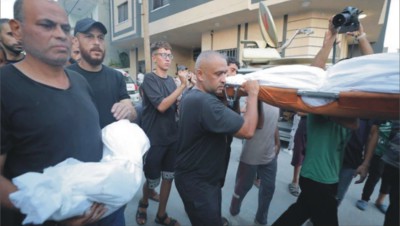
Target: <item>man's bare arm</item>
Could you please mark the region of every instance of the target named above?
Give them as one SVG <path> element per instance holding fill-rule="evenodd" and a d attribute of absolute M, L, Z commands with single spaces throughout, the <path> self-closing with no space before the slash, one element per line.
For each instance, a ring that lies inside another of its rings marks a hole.
<path fill-rule="evenodd" d="M 2 154 L 4 155 L 0 155 L 0 173 L 1 171 L 0 178 L 0 201 L 2 209 L 3 207 L 11 209 L 16 209 L 16 208 L 11 202 L 9 198 L 9 194 L 14 192 L 17 191 L 17 187 L 9 180 L 3 176 L 3 171 L 4 165 L 6 158 L 6 154 Z"/>
<path fill-rule="evenodd" d="M 236 134 L 233 135 L 236 137 L 249 139 L 253 137 L 258 121 L 258 113 L 257 106 L 259 87 L 258 81 L 252 80 L 254 81 L 248 81 L 243 84 L 243 86 L 244 90 L 248 93 L 246 111 L 244 114 L 244 122 L 242 126 Z"/>
<path fill-rule="evenodd" d="M 368 174 L 369 165 L 375 150 L 378 140 L 379 136 L 378 133 L 378 129 L 379 129 L 377 125 L 373 125 L 371 128 L 368 140 L 366 146 L 365 145 L 364 159 L 361 165 L 356 169 L 355 176 L 358 174 L 360 176 L 359 180 L 355 181 L 356 184 L 361 183 L 364 181 Z"/>
<path fill-rule="evenodd" d="M 181 82 L 181 85 L 173 92 L 167 97 L 163 99 L 159 105 L 157 106 L 157 110 L 162 113 L 166 111 L 170 106 L 176 102 L 179 97 L 183 92 L 187 86 L 188 82 L 187 79 L 187 75 L 180 73 L 178 73 L 178 76 Z"/>
<path fill-rule="evenodd" d="M 319 67 L 320 68 L 325 69 L 328 58 L 331 51 L 336 40 L 337 32 L 332 23 L 330 18 L 329 23 L 329 29 L 325 34 L 323 44 L 320 50 L 315 57 L 312 62 L 311 66 Z"/>

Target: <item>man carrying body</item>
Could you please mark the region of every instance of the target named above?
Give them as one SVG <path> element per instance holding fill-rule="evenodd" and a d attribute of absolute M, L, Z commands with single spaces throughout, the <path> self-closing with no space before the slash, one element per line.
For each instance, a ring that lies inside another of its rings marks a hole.
<path fill-rule="evenodd" d="M 248 94 L 248 100 L 247 111 L 243 118 L 225 105 L 216 95 L 222 95 L 228 70 L 226 58 L 215 51 L 205 51 L 200 54 L 196 62 L 195 69 L 197 80 L 196 87 L 186 93 L 182 99 L 180 112 L 178 149 L 176 163 L 176 186 L 181 197 L 192 225 L 223 225 L 221 214 L 221 188 L 225 175 L 227 148 L 227 135 L 233 135 L 237 137 L 249 138 L 253 136 L 258 121 L 257 102 L 259 86 L 257 81 L 249 81 L 243 84 L 243 88 Z"/>
<path fill-rule="evenodd" d="M 97 22 L 90 18 L 84 18 L 76 23 L 74 32 L 77 43 L 75 43 L 79 48 L 81 55 L 81 61 L 66 68 L 77 72 L 85 77 L 92 89 L 95 103 L 99 113 L 100 127 L 103 128 L 109 124 L 122 119 L 134 120 L 136 117 L 136 112 L 131 102 L 130 97 L 127 92 L 126 85 L 123 75 L 119 72 L 102 64 L 106 52 L 104 39 L 107 31 L 103 23 Z M 125 225 L 124 211 L 125 207 L 121 207 L 108 218 L 113 218 L 109 225 L 121 226 Z"/>
<path fill-rule="evenodd" d="M 27 54 L 24 60 L 13 65 L 8 65 L 0 69 L 1 83 L 1 145 L 0 166 L 1 172 L 0 179 L 1 225 L 21 225 L 24 217 L 9 200 L 9 194 L 16 191 L 17 187 L 11 183 L 11 179 L 28 172 L 41 172 L 46 168 L 57 164 L 70 157 L 85 162 L 98 162 L 102 156 L 102 144 L 98 114 L 93 102 L 89 85 L 82 76 L 74 72 L 64 70 L 63 66 L 68 60 L 71 46 L 70 27 L 66 13 L 56 2 L 45 0 L 16 0 L 14 7 L 15 20 L 9 21 L 14 37 L 21 41 Z M 83 215 L 63 221 L 63 225 L 88 225 L 99 220 L 106 211 L 103 204 L 95 204 Z M 61 225 L 57 222 L 48 222 L 44 225 Z"/>
<path fill-rule="evenodd" d="M 0 45 L 3 47 L 5 55 L 6 62 L 7 64 L 19 62 L 20 61 L 24 58 L 23 49 L 20 41 L 15 38 L 12 33 L 9 23 L 9 19 L 2 18 L 1 20 L 0 18 Z"/>
<path fill-rule="evenodd" d="M 94 96 L 95 103 L 98 109 L 100 118 L 100 126 L 102 128 L 109 124 L 118 120 L 127 118 L 133 121 L 136 117 L 136 113 L 126 89 L 126 83 L 121 73 L 102 64 L 105 56 L 105 41 L 104 41 L 107 31 L 105 27 L 101 22 L 97 22 L 90 18 L 86 18 L 77 22 L 75 28 L 74 33 L 79 44 L 79 49 L 81 53 L 81 60 L 76 64 L 66 67 L 69 69 L 77 72 L 84 76 L 92 88 Z"/>
<path fill-rule="evenodd" d="M 151 194 L 151 190 L 158 186 L 162 176 L 162 181 L 160 189 L 160 199 L 155 222 L 159 224 L 168 225 L 180 225 L 177 221 L 169 217 L 166 211 L 166 207 L 174 175 L 174 169 L 177 135 L 177 126 L 176 119 L 177 99 L 185 89 L 187 85 L 187 78 L 182 75 L 178 75 L 181 82 L 180 87 L 177 87 L 172 77 L 167 74 L 169 68 L 174 55 L 170 54 L 172 49 L 168 42 L 161 41 L 152 44 L 151 49 L 152 60 L 155 65 L 155 71 L 145 75 L 141 88 L 143 92 L 143 104 L 142 127 L 151 142 L 151 146 L 144 158 L 144 172 L 146 180 L 143 186 L 143 194 L 142 198 L 139 202 L 136 216 L 136 220 L 139 225 L 145 224 L 147 220 L 146 210 L 148 206 L 148 199 Z"/>
<path fill-rule="evenodd" d="M 274 226 L 301 225 L 308 219 L 311 219 L 314 225 L 319 226 L 328 226 L 338 225 L 337 208 L 337 201 L 336 197 L 339 178 L 339 173 L 342 163 L 345 145 L 350 135 L 350 129 L 356 129 L 358 126 L 358 119 L 331 117 L 313 114 L 308 114 L 307 119 L 307 148 L 305 158 L 301 169 L 299 181 L 301 192 L 296 202 L 289 207 L 272 225 Z M 329 21 L 329 29 L 325 34 L 323 45 L 313 60 L 312 66 L 324 68 L 329 55 L 335 42 L 337 33 L 331 21 Z"/>

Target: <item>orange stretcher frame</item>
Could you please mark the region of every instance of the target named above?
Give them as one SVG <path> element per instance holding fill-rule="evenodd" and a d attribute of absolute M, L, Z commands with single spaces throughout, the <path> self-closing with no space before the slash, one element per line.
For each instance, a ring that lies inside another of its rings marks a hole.
<path fill-rule="evenodd" d="M 258 99 L 264 102 L 277 107 L 289 110 L 339 117 L 358 118 L 385 119 L 400 119 L 400 94 L 377 93 L 353 91 L 343 92 L 339 92 L 337 99 L 330 103 L 322 106 L 314 107 L 303 102 L 302 98 L 297 89 L 292 89 L 264 86 L 260 86 Z M 234 88 L 228 86 L 226 89 L 228 96 L 234 96 Z M 243 92 L 238 91 L 238 96 L 242 96 Z"/>

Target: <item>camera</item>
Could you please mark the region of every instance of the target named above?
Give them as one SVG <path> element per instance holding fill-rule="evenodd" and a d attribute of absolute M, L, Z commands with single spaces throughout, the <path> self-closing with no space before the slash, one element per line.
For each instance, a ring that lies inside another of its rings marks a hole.
<path fill-rule="evenodd" d="M 332 22 L 335 28 L 340 28 L 338 32 L 339 33 L 343 33 L 357 31 L 359 28 L 359 23 L 358 16 L 363 12 L 358 9 L 350 6 L 345 8 L 342 12 L 338 14 L 333 17 Z"/>

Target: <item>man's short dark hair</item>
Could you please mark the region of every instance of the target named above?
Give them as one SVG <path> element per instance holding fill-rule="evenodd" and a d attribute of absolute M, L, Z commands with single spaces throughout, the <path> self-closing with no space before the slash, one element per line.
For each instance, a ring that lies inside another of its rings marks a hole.
<path fill-rule="evenodd" d="M 0 18 L 0 33 L 1 31 L 3 23 L 4 24 L 9 22 L 9 19 L 5 18 Z"/>
<path fill-rule="evenodd" d="M 227 60 L 227 65 L 234 64 L 236 64 L 237 68 L 240 69 L 240 65 L 238 61 L 237 62 L 236 58 L 232 57 L 228 57 Z"/>
<path fill-rule="evenodd" d="M 150 47 L 151 49 L 151 53 L 152 55 L 159 49 L 163 48 L 167 50 L 172 50 L 172 48 L 170 44 L 168 42 L 164 41 L 159 41 L 152 43 Z"/>

